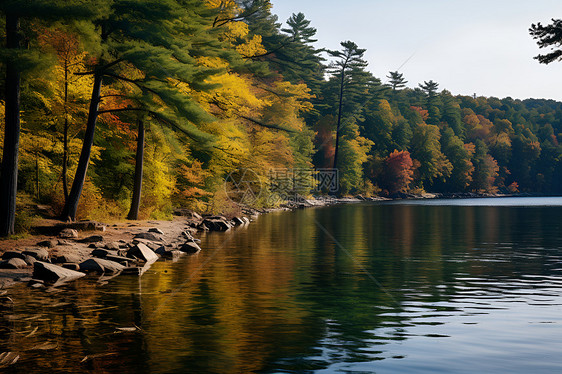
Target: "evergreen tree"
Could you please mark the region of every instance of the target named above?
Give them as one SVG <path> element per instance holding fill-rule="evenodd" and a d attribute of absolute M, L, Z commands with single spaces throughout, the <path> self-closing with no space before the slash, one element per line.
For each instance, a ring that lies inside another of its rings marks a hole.
<path fill-rule="evenodd" d="M 552 23 L 547 25 L 542 25 L 540 22 L 536 24 L 532 24 L 529 30 L 532 37 L 536 40 L 539 47 L 542 48 L 547 48 L 551 47 L 552 51 L 546 54 L 540 54 L 535 57 L 540 63 L 549 64 L 552 62 L 562 60 L 562 49 L 560 48 L 562 41 L 562 19 L 552 19 Z"/>
<path fill-rule="evenodd" d="M 394 94 L 397 90 L 399 90 L 405 88 L 408 81 L 404 78 L 402 73 L 401 74 L 397 71 L 393 72 L 389 72 L 389 74 L 387 77 L 389 80 L 389 84 L 391 87 Z"/>
<path fill-rule="evenodd" d="M 342 51 L 328 51 L 329 54 L 336 59 L 330 66 L 328 70 L 332 77 L 331 82 L 337 83 L 337 111 L 336 130 L 335 149 L 333 167 L 335 170 L 338 165 L 338 155 L 342 123 L 342 119 L 344 114 L 344 103 L 355 104 L 364 98 L 368 85 L 372 82 L 372 78 L 369 73 L 365 71 L 367 64 L 363 57 L 366 50 L 358 47 L 354 42 L 349 41 L 345 41 L 340 43 L 342 47 Z"/>
<path fill-rule="evenodd" d="M 31 2 L 20 0 L 8 0 L 0 3 L 0 11 L 6 18 L 6 46 L 2 52 L 6 68 L 5 91 L 5 128 L 0 185 L 0 236 L 7 236 L 14 233 L 15 223 L 19 149 L 20 139 L 20 81 L 22 72 L 28 71 L 39 65 L 42 61 L 36 50 L 32 48 L 32 35 L 24 35 L 21 26 L 33 20 L 55 21 L 67 18 L 83 18 L 90 17 L 104 8 L 95 2 L 87 4 L 79 1 L 51 1 L 43 0 Z"/>
<path fill-rule="evenodd" d="M 68 220 L 74 220 L 87 171 L 99 113 L 138 110 L 143 111 L 198 140 L 209 139 L 209 136 L 198 130 L 194 124 L 207 120 L 213 120 L 211 116 L 197 105 L 184 90 L 188 87 L 192 90 L 205 90 L 214 86 L 204 83 L 205 78 L 221 70 L 206 68 L 198 63 L 197 57 L 208 55 L 228 57 L 230 52 L 223 50 L 223 45 L 211 37 L 209 30 L 213 21 L 213 13 L 199 0 L 172 0 L 164 2 L 153 0 L 117 0 L 112 3 L 112 10 L 109 14 L 94 21 L 100 31 L 101 53 L 96 64 L 88 74 L 93 74 L 94 80 L 88 118 L 82 151 L 70 194 L 61 216 Z M 99 106 L 102 99 L 101 91 L 103 79 L 121 81 L 132 85 L 140 90 L 142 105 L 136 108 L 111 108 L 100 111 Z M 121 73 L 128 63 L 141 71 L 143 76 L 137 79 L 129 79 Z M 162 102 L 166 104 L 164 113 L 160 110 Z M 159 26 L 147 27 L 146 24 Z"/>
<path fill-rule="evenodd" d="M 424 83 L 418 85 L 424 92 L 426 96 L 426 105 L 429 115 L 427 122 L 428 123 L 436 126 L 439 122 L 439 111 L 437 105 L 437 99 L 438 97 L 437 92 L 439 84 L 431 80 L 429 81 L 424 81 Z"/>

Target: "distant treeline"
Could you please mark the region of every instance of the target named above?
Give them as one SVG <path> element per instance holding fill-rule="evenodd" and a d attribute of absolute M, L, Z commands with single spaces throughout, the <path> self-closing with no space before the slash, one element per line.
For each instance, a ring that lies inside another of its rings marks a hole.
<path fill-rule="evenodd" d="M 9 40 L 1 50 L 2 85 L 0 139 L 3 149 L 2 192 L 14 188 L 11 177 L 17 175 L 21 203 L 33 201 L 51 204 L 65 218 L 106 215 L 140 217 L 168 215 L 175 205 L 211 211 L 223 210 L 227 201 L 223 186 L 224 176 L 235 168 L 251 168 L 266 184 L 269 169 L 339 168 L 341 194 L 390 195 L 402 192 L 562 192 L 561 173 L 562 103 L 549 100 L 522 100 L 454 96 L 429 79 L 411 90 L 400 71 L 378 78 L 369 73 L 363 50 L 351 41 L 342 42 L 340 50 L 332 51 L 316 47 L 315 30 L 302 13 L 296 13 L 282 26 L 273 14 L 268 0 L 147 0 L 37 1 L 11 0 L 0 4 L 2 38 Z M 19 174 L 14 174 L 13 154 L 19 154 Z M 13 197 L 6 192 L 0 199 L 8 208 Z M 266 204 L 267 191 L 256 204 Z M 13 115 L 21 112 L 21 122 Z"/>

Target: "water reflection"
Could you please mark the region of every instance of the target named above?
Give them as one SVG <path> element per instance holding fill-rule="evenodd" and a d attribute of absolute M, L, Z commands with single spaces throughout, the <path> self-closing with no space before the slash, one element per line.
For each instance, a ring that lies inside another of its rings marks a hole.
<path fill-rule="evenodd" d="M 3 310 L 0 326 L 0 350 L 18 352 L 21 357 L 12 372 L 77 371 L 102 372 L 191 372 L 195 373 L 318 372 L 467 371 L 508 370 L 514 372 L 545 371 L 562 368 L 562 360 L 554 351 L 560 335 L 561 243 L 560 225 L 561 207 L 434 206 L 405 204 L 401 205 L 347 205 L 262 216 L 257 223 L 231 233 L 206 235 L 202 244 L 206 251 L 175 263 L 157 262 L 141 279 L 123 276 L 108 281 L 107 286 L 85 278 L 55 293 L 19 287 L 10 291 L 14 309 Z M 116 327 L 138 326 L 139 331 L 116 333 Z"/>

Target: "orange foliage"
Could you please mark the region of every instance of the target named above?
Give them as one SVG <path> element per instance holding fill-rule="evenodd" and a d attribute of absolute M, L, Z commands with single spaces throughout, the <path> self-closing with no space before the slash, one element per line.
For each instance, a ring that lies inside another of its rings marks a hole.
<path fill-rule="evenodd" d="M 415 106 L 411 106 L 410 109 L 418 113 L 419 113 L 423 120 L 424 121 L 426 121 L 429 117 L 429 115 L 428 110 L 425 110 L 420 107 Z"/>
<path fill-rule="evenodd" d="M 385 161 L 385 170 L 384 174 L 385 178 L 385 184 L 390 194 L 401 192 L 408 192 L 409 186 L 413 179 L 414 169 L 414 164 L 408 151 L 400 151 L 396 150 L 388 156 Z"/>

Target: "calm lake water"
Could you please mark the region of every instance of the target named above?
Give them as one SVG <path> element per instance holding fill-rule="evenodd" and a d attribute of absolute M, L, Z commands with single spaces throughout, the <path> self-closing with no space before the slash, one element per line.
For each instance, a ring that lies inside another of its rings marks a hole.
<path fill-rule="evenodd" d="M 21 360 L 9 370 L 14 373 L 53 372 L 132 373 L 441 373 L 561 373 L 562 367 L 562 198 L 517 198 L 417 201 L 345 205 L 263 215 L 255 224 L 224 234 L 210 234 L 203 238 L 203 253 L 175 262 L 157 262 L 142 278 L 123 276 L 97 283 L 91 278 L 51 292 L 19 287 L 10 291 L 15 309 L 2 310 L 0 321 L 0 351 L 19 352 Z M 117 327 L 139 326 L 139 332 L 114 333 Z"/>

